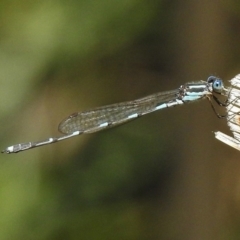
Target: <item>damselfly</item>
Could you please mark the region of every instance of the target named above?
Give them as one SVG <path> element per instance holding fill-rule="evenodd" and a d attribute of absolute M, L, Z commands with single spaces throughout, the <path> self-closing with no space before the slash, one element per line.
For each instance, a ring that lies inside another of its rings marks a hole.
<path fill-rule="evenodd" d="M 222 80 L 214 76 L 210 76 L 206 81 L 201 81 L 189 83 L 180 86 L 178 89 L 170 91 L 153 94 L 146 97 L 131 101 L 109 105 L 97 108 L 84 112 L 74 113 L 61 122 L 58 127 L 59 131 L 65 135 L 58 137 L 52 137 L 42 141 L 34 142 L 22 143 L 11 146 L 2 151 L 4 153 L 13 153 L 57 142 L 82 134 L 91 133 L 95 132 L 119 125 L 147 114 L 155 111 L 195 101 L 201 99 L 207 98 L 210 102 L 215 112 L 216 112 L 211 100 L 214 99 L 218 105 L 223 106 L 224 104 L 218 99 L 216 95 L 224 95 L 225 90 Z"/>

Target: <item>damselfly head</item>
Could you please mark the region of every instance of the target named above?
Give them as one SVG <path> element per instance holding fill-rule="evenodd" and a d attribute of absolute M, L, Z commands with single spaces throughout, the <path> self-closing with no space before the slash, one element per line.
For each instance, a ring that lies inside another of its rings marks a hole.
<path fill-rule="evenodd" d="M 223 89 L 224 91 L 224 86 L 223 81 L 219 78 L 214 76 L 210 76 L 209 78 L 208 76 L 207 82 L 211 84 L 212 86 L 212 91 L 216 93 L 222 93 Z"/>

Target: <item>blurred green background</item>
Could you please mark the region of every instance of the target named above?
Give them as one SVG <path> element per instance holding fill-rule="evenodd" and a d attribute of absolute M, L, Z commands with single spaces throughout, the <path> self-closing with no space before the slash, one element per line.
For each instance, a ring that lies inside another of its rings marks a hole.
<path fill-rule="evenodd" d="M 1 155 L 0 172 L 0 239 L 48 240 L 69 239 L 127 239 L 131 240 L 150 239 L 210 239 L 240 239 L 240 153 L 215 139 L 213 131 L 219 130 L 230 134 L 225 120 L 219 120 L 213 112 L 207 100 L 154 113 L 122 126 L 94 134 L 81 136 L 57 143 L 17 154 Z M 184 83 L 199 80 L 206 80 L 209 75 L 216 75 L 227 81 L 240 72 L 240 10 L 238 1 L 182 1 L 124 0 L 120 1 L 100 0 L 5 1 L 1 0 L 0 7 L 0 84 L 1 149 L 20 142 L 36 141 L 61 134 L 57 132 L 58 123 L 72 113 L 112 103 L 136 99 L 155 92 L 175 89 Z"/>

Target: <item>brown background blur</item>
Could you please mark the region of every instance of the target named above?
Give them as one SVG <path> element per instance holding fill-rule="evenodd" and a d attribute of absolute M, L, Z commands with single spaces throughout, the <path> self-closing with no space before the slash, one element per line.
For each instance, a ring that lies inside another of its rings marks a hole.
<path fill-rule="evenodd" d="M 240 153 L 215 139 L 213 132 L 217 130 L 230 134 L 225 120 L 219 120 L 206 100 L 180 107 L 163 110 L 146 116 L 122 126 L 94 134 L 81 136 L 58 143 L 11 155 L 1 155 L 0 172 L 0 239 L 23 240 L 62 239 L 122 239 L 178 239 L 199 239 L 210 240 L 240 239 Z M 155 92 L 175 89 L 184 83 L 199 80 L 206 80 L 209 75 L 217 75 L 226 82 L 240 72 L 240 9 L 238 1 L 182 1 L 124 0 L 120 1 L 98 0 L 7 1 L 2 0 L 0 10 L 0 86 L 1 148 L 21 142 L 35 141 L 58 135 L 57 128 L 59 122 L 72 113 L 107 104 L 136 99 Z"/>

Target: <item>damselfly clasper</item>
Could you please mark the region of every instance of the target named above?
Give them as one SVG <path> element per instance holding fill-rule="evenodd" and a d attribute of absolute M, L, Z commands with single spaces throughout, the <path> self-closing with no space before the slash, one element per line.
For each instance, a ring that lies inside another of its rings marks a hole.
<path fill-rule="evenodd" d="M 219 106 L 225 106 L 225 103 L 220 101 L 218 97 L 220 95 L 226 96 L 227 89 L 225 89 L 222 80 L 214 76 L 210 76 L 206 81 L 200 81 L 188 83 L 181 85 L 178 89 L 170 91 L 157 93 L 136 100 L 114 104 L 105 106 L 82 112 L 72 114 L 60 123 L 58 128 L 60 132 L 64 134 L 62 137 L 51 137 L 42 141 L 22 143 L 7 147 L 6 149 L 1 152 L 6 153 L 15 153 L 37 147 L 61 141 L 78 135 L 95 132 L 116 126 L 152 112 L 171 107 L 206 98 L 210 101 L 212 107 L 218 117 L 222 117 L 215 111 L 212 101 L 213 99 Z"/>

